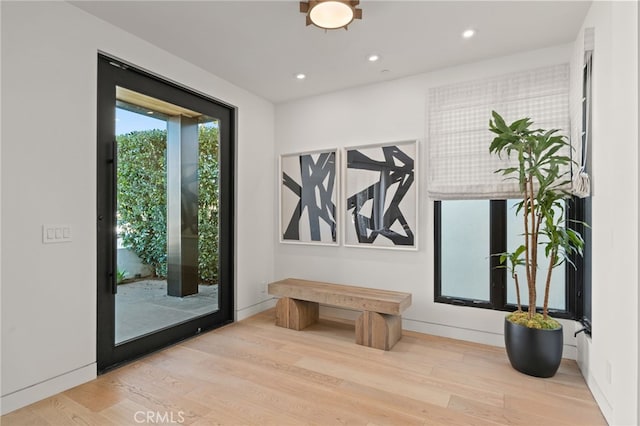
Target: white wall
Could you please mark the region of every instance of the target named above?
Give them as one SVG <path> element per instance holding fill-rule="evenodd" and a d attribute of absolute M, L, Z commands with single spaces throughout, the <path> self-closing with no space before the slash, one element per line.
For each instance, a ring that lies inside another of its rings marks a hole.
<path fill-rule="evenodd" d="M 403 316 L 403 326 L 408 329 L 434 334 L 503 346 L 503 312 L 434 303 L 433 220 L 433 202 L 426 197 L 425 180 L 425 166 L 426 103 L 428 88 L 442 85 L 484 78 L 547 65 L 570 62 L 572 45 L 564 45 L 551 48 L 480 62 L 374 85 L 357 88 L 291 102 L 276 106 L 276 154 L 328 148 L 416 139 L 420 141 L 421 160 L 419 205 L 418 251 L 414 252 L 357 248 L 307 246 L 275 244 L 275 278 L 296 277 L 412 292 L 413 305 Z M 573 321 L 565 321 L 565 357 L 575 358 L 576 352 Z M 332 309 L 332 314 L 349 315 L 348 313 Z"/>
<path fill-rule="evenodd" d="M 593 250 L 593 338 L 582 336 L 578 340 L 579 364 L 593 393 L 608 421 L 615 425 L 636 425 L 640 422 L 638 378 L 639 365 L 638 288 L 638 219 L 639 162 L 638 153 L 638 8 L 637 2 L 594 2 L 584 22 L 584 27 L 595 27 L 593 82 L 593 144 L 592 149 L 593 173 Z M 582 50 L 582 41 L 578 36 L 575 52 Z"/>
<path fill-rule="evenodd" d="M 263 291 L 265 283 L 273 278 L 272 230 L 275 168 L 272 160 L 274 147 L 274 109 L 272 104 L 222 80 L 64 2 L 2 2 L 2 7 L 2 152 L 1 156 L 2 252 L 2 413 L 6 412 L 95 377 L 96 347 L 96 104 L 97 54 L 100 50 L 238 107 L 237 158 L 236 317 L 241 318 L 271 305 Z M 73 243 L 45 245 L 41 244 L 41 226 L 45 223 L 64 223 L 73 225 Z"/>

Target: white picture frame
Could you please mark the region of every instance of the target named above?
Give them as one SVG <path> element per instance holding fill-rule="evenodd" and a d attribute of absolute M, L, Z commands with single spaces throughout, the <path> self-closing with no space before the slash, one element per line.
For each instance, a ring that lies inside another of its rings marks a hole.
<path fill-rule="evenodd" d="M 289 244 L 304 244 L 338 246 L 340 242 L 339 187 L 340 183 L 339 150 L 335 148 L 279 155 L 279 242 Z"/>
<path fill-rule="evenodd" d="M 344 247 L 352 247 L 403 250 L 418 250 L 418 208 L 419 156 L 417 139 L 405 141 L 349 147 L 344 148 L 343 159 L 343 193 L 342 202 Z"/>

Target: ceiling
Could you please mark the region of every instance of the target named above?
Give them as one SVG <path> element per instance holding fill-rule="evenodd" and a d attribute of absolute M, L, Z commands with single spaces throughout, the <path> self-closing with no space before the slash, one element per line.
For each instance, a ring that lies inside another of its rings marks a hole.
<path fill-rule="evenodd" d="M 591 2 L 580 1 L 362 1 L 363 19 L 352 23 L 347 30 L 324 31 L 313 26 L 305 27 L 305 16 L 300 13 L 297 1 L 76 1 L 72 4 L 224 79 L 275 103 L 420 73 L 484 59 L 570 42 L 575 39 Z M 464 40 L 460 34 L 468 28 L 476 29 L 476 37 Z M 380 55 L 380 61 L 370 63 L 366 57 L 374 52 Z M 295 78 L 296 73 L 305 73 L 308 77 L 302 81 Z"/>

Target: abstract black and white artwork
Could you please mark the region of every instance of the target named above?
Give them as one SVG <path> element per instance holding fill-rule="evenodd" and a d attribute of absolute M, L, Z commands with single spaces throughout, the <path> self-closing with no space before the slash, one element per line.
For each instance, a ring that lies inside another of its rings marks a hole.
<path fill-rule="evenodd" d="M 408 141 L 381 145 L 346 148 L 345 183 L 345 246 L 405 249 L 417 250 L 417 183 L 416 179 L 417 167 L 417 141 Z"/>
<path fill-rule="evenodd" d="M 338 245 L 337 199 L 337 162 L 338 152 L 335 150 L 283 155 L 280 159 L 281 172 L 280 199 L 281 208 L 280 227 L 281 242 L 296 243 Z"/>

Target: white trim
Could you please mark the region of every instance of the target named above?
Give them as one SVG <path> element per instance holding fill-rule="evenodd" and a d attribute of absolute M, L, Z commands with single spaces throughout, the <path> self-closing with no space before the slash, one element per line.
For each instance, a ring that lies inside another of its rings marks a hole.
<path fill-rule="evenodd" d="M 405 330 L 436 336 L 471 342 L 504 348 L 504 337 L 502 333 L 456 327 L 437 323 L 410 319 L 402 317 L 402 328 Z M 320 305 L 320 317 L 332 317 L 354 321 L 359 314 L 359 311 Z M 577 358 L 577 350 L 576 346 L 565 342 L 563 346 L 563 358 L 574 360 Z"/>
<path fill-rule="evenodd" d="M 614 411 L 612 406 L 596 379 L 591 370 L 594 361 L 591 358 L 593 351 L 591 337 L 584 334 L 580 334 L 577 339 L 577 346 L 579 349 L 577 360 L 577 364 L 584 379 L 600 410 L 608 423 L 612 424 Z M 582 327 L 582 325 L 576 322 L 578 327 Z"/>
<path fill-rule="evenodd" d="M 275 307 L 277 299 L 271 296 L 270 298 L 262 301 L 250 306 L 242 308 L 236 310 L 235 315 L 235 321 L 240 321 L 247 318 L 267 310 Z"/>
<path fill-rule="evenodd" d="M 0 411 L 2 415 L 6 414 L 23 407 L 92 380 L 97 377 L 97 367 L 95 362 L 90 364 L 35 384 L 22 389 L 17 390 L 1 397 L 0 402 Z"/>
<path fill-rule="evenodd" d="M 593 375 L 589 374 L 586 375 L 582 374 L 590 391 L 592 395 L 596 401 L 598 407 L 608 423 L 613 424 L 613 408 L 608 400 L 605 396 L 598 384 Z"/>

